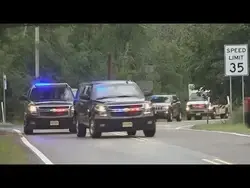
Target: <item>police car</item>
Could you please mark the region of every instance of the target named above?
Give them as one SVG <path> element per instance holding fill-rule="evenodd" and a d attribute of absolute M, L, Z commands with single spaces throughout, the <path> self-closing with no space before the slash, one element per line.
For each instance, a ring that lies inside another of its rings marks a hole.
<path fill-rule="evenodd" d="M 154 137 L 156 130 L 156 121 L 151 103 L 144 98 L 151 93 L 143 93 L 135 82 L 123 80 L 117 81 L 119 80 L 112 81 L 109 80 L 105 81 L 96 81 L 88 83 L 81 83 L 76 94 L 75 102 L 76 128 L 78 137 L 85 137 L 87 127 L 92 138 L 100 138 L 102 133 L 105 132 L 126 131 L 129 136 L 135 136 L 137 131 L 142 130 L 146 137 Z"/>
<path fill-rule="evenodd" d="M 73 105 L 74 97 L 71 87 L 66 83 L 36 83 L 28 90 L 27 94 L 20 97 L 19 99 L 24 102 L 25 109 L 24 110 L 24 134 L 32 134 L 34 129 L 68 129 L 72 133 L 76 133 L 76 128 L 74 118 L 74 109 Z"/>

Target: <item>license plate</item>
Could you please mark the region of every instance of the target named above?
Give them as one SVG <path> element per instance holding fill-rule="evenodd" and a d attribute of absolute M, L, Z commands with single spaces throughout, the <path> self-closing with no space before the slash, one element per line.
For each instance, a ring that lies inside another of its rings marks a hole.
<path fill-rule="evenodd" d="M 59 121 L 50 121 L 50 125 L 53 126 L 58 126 L 59 125 Z"/>
<path fill-rule="evenodd" d="M 200 116 L 202 114 L 200 113 L 196 113 L 196 116 Z"/>
<path fill-rule="evenodd" d="M 133 123 L 131 122 L 123 122 L 122 126 L 125 127 L 132 127 L 133 125 Z"/>

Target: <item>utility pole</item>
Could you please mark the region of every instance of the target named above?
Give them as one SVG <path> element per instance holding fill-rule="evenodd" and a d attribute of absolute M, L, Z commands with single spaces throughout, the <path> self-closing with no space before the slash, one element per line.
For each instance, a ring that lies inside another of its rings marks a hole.
<path fill-rule="evenodd" d="M 107 63 L 108 73 L 108 80 L 111 80 L 112 72 L 112 66 L 111 53 L 108 53 L 108 59 Z"/>
<path fill-rule="evenodd" d="M 40 40 L 38 39 L 40 39 L 39 32 L 39 26 L 36 26 L 35 29 L 35 77 L 38 78 L 39 78 L 39 44 Z"/>

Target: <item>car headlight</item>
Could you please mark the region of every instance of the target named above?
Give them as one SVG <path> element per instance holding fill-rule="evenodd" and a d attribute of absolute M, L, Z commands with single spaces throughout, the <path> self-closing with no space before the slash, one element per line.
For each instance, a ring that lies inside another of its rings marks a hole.
<path fill-rule="evenodd" d="M 28 108 L 29 112 L 32 113 L 37 113 L 37 107 L 34 105 L 30 105 Z"/>
<path fill-rule="evenodd" d="M 152 104 L 150 102 L 146 102 L 144 105 L 144 109 L 147 110 L 152 108 Z"/>
<path fill-rule="evenodd" d="M 75 108 L 74 110 L 74 106 L 71 106 L 70 108 L 71 114 L 74 114 Z"/>
<path fill-rule="evenodd" d="M 150 102 L 145 102 L 143 108 L 144 106 L 144 114 L 150 114 L 151 113 L 153 108 L 152 107 L 152 103 Z"/>
<path fill-rule="evenodd" d="M 168 110 L 169 108 L 169 106 L 164 106 L 163 108 L 164 110 Z"/>
<path fill-rule="evenodd" d="M 209 110 L 213 110 L 213 107 L 211 106 L 208 107 Z"/>
<path fill-rule="evenodd" d="M 190 109 L 190 107 L 188 106 L 186 106 L 186 111 L 189 111 Z"/>
<path fill-rule="evenodd" d="M 106 109 L 104 105 L 99 104 L 95 106 L 95 110 L 99 112 L 106 112 Z"/>

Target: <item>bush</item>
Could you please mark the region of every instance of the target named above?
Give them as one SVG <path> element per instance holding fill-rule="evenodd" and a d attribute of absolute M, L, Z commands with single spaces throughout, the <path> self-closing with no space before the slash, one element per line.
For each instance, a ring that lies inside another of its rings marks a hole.
<path fill-rule="evenodd" d="M 243 123 L 243 107 L 241 106 L 239 107 L 234 110 L 233 111 L 233 124 L 239 124 Z"/>

